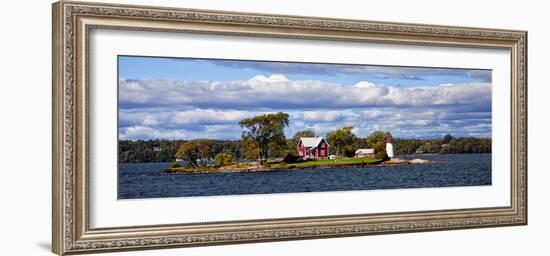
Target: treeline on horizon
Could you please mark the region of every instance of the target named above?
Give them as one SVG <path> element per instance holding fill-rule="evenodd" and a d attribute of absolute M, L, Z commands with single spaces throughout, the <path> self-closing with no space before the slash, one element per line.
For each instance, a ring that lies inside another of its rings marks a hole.
<path fill-rule="evenodd" d="M 427 154 L 462 154 L 485 153 L 491 153 L 491 138 L 461 137 L 454 137 L 449 134 L 441 138 L 425 139 L 394 139 L 394 150 L 396 155 Z M 189 140 L 120 140 L 118 152 L 119 156 L 119 163 L 140 163 L 163 162 L 173 162 L 176 158 L 176 154 L 181 145 Z M 208 157 L 212 159 L 220 153 L 229 153 L 236 159 L 247 159 L 246 150 L 240 140 L 207 140 L 211 147 Z M 287 139 L 286 147 L 279 147 L 270 150 L 269 155 L 274 158 L 283 157 L 287 154 L 294 153 L 299 137 L 295 135 L 292 139 Z M 353 146 L 349 149 L 370 148 L 377 148 L 368 144 L 369 138 L 363 138 L 355 137 L 352 142 Z M 353 156 L 354 150 L 344 152 L 345 156 Z"/>

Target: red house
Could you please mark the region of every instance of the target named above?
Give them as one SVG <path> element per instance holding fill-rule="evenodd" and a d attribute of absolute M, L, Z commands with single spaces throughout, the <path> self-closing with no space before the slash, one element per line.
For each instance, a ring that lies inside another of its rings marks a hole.
<path fill-rule="evenodd" d="M 328 158 L 329 154 L 329 148 L 330 146 L 324 137 L 302 137 L 299 142 L 297 146 L 297 151 L 299 155 L 303 159 L 309 159 Z"/>

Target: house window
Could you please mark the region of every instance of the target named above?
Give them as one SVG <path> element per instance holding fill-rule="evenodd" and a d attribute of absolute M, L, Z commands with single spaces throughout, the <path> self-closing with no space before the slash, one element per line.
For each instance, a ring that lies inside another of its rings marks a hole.
<path fill-rule="evenodd" d="M 322 149 L 320 150 L 320 154 L 322 157 L 325 153 L 324 154 L 324 149 Z"/>

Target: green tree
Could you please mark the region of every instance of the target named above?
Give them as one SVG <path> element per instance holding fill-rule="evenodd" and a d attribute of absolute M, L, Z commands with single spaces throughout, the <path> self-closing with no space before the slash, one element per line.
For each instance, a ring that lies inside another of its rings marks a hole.
<path fill-rule="evenodd" d="M 416 151 L 424 142 L 418 139 L 394 139 L 394 150 L 396 155 L 410 155 L 415 153 Z"/>
<path fill-rule="evenodd" d="M 327 135 L 327 140 L 331 147 L 334 148 L 336 154 L 340 156 L 353 156 L 354 152 L 354 148 L 353 148 L 357 138 L 355 134 L 352 133 L 353 127 L 349 126 L 350 127 L 344 127 L 340 129 L 328 132 Z"/>
<path fill-rule="evenodd" d="M 355 140 L 353 148 L 354 147 L 356 149 L 368 148 L 368 144 L 366 140 L 366 138 L 359 138 L 359 137 Z"/>
<path fill-rule="evenodd" d="M 388 160 L 390 159 L 385 150 L 383 151 L 376 152 L 375 157 L 377 159 L 384 160 Z"/>
<path fill-rule="evenodd" d="M 312 130 L 303 130 L 295 133 L 292 139 L 298 141 L 300 138 L 305 137 L 316 137 L 316 135 L 314 131 Z"/>
<path fill-rule="evenodd" d="M 241 139 L 240 144 L 241 150 L 243 153 L 244 158 L 250 160 L 256 160 L 260 158 L 260 149 L 256 141 L 252 140 L 248 138 L 245 138 Z"/>
<path fill-rule="evenodd" d="M 284 133 L 284 127 L 289 125 L 288 117 L 290 116 L 286 113 L 280 112 L 273 114 L 266 114 L 241 120 L 239 124 L 243 129 L 242 138 L 251 140 L 256 142 L 260 152 L 260 162 L 261 164 L 266 162 L 268 158 L 270 147 L 274 147 L 286 144 L 286 139 Z"/>
<path fill-rule="evenodd" d="M 422 153 L 437 153 L 441 151 L 442 150 L 442 146 L 440 142 L 433 140 L 435 141 L 428 141 L 424 143 L 426 144 L 421 145 L 417 150 Z"/>
<path fill-rule="evenodd" d="M 198 167 L 197 159 L 200 155 L 197 143 L 196 141 L 188 141 L 182 144 L 181 144 L 176 154 L 176 157 L 184 160 L 188 161 L 188 166 L 196 168 Z"/>
<path fill-rule="evenodd" d="M 447 144 L 451 142 L 454 138 L 451 134 L 446 134 L 443 138 L 442 142 L 443 144 Z"/>
<path fill-rule="evenodd" d="M 217 166 L 225 166 L 229 165 L 233 163 L 234 159 L 232 155 L 228 153 L 220 153 L 216 155 L 215 160 Z"/>
<path fill-rule="evenodd" d="M 375 150 L 375 153 L 380 152 L 386 152 L 384 139 L 387 133 L 383 131 L 373 131 L 366 139 L 367 145 Z"/>

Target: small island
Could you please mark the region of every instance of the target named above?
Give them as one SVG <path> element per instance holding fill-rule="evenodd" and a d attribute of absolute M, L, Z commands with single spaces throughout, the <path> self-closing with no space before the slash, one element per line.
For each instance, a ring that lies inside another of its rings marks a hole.
<path fill-rule="evenodd" d="M 288 170 L 350 168 L 384 165 L 419 164 L 431 163 L 431 161 L 422 159 L 407 160 L 395 158 L 394 154 L 393 139 L 391 133 L 387 132 L 376 131 L 367 138 L 366 144 L 373 147 L 355 149 L 357 139 L 353 131 L 353 127 L 346 127 L 327 133 L 327 137 L 316 136 L 314 132 L 310 130 L 301 131 L 296 133 L 292 140 L 288 141 L 285 137 L 283 130 L 288 124 L 288 114 L 280 112 L 275 114 L 266 114 L 252 118 L 242 120 L 240 124 L 244 131 L 242 136 L 241 143 L 248 159 L 257 158 L 253 161 L 236 161 L 234 155 L 226 152 L 218 153 L 212 161 L 207 160 L 213 146 L 210 140 L 201 140 L 187 141 L 180 146 L 176 154 L 178 158 L 187 162 L 185 166 L 176 161 L 163 171 L 169 174 L 227 173 L 232 172 L 263 172 Z M 270 158 L 269 153 L 286 147 L 285 156 L 281 158 Z"/>
<path fill-rule="evenodd" d="M 237 172 L 259 172 L 276 171 L 289 170 L 312 169 L 346 168 L 355 167 L 360 167 L 383 164 L 385 160 L 373 158 L 344 158 L 340 159 L 336 159 L 332 160 L 328 159 L 316 160 L 306 160 L 299 162 L 288 164 L 282 161 L 278 162 L 270 162 L 265 165 L 260 165 L 255 162 L 248 162 L 236 163 L 224 166 L 209 166 L 194 168 L 184 167 L 175 165 L 165 169 L 164 171 L 171 174 L 178 173 L 186 173 L 190 174 L 197 173 L 214 173 Z"/>
<path fill-rule="evenodd" d="M 164 172 L 170 174 L 176 174 L 180 173 L 185 174 L 210 173 L 246 172 L 258 172 L 281 171 L 287 170 L 316 169 L 350 168 L 360 167 L 392 165 L 415 164 L 425 164 L 432 163 L 432 160 L 419 159 L 407 160 L 396 158 L 387 160 L 372 158 L 344 158 L 340 159 L 330 160 L 325 159 L 321 160 L 310 160 L 296 163 L 288 164 L 284 162 L 276 162 L 265 165 L 259 165 L 255 162 L 248 162 L 236 163 L 225 166 L 209 166 L 194 168 L 183 167 L 180 165 L 175 165 L 165 169 Z"/>

